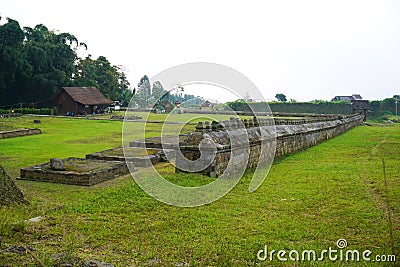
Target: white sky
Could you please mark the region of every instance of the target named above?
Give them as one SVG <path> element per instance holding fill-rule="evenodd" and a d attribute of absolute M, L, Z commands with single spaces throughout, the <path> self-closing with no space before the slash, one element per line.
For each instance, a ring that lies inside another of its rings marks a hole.
<path fill-rule="evenodd" d="M 226 65 L 244 74 L 257 85 L 266 99 L 273 99 L 276 93 L 284 93 L 287 97 L 302 101 L 317 99 L 329 100 L 336 95 L 350 95 L 357 92 L 367 99 L 382 99 L 400 93 L 400 1 L 378 0 L 342 1 L 338 0 L 326 1 L 223 1 L 219 0 L 185 1 L 166 0 L 134 1 L 88 1 L 0 0 L 0 14 L 3 18 L 10 17 L 20 22 L 21 26 L 33 27 L 41 22 L 50 29 L 73 34 L 88 45 L 88 53 L 95 57 L 103 54 L 113 65 L 123 65 L 128 71 L 128 77 L 132 85 L 136 85 L 141 76 L 146 74 L 150 77 L 170 67 L 191 62 L 211 62 Z M 222 100 L 226 99 L 224 91 L 211 90 L 211 95 L 203 95 L 209 98 Z"/>

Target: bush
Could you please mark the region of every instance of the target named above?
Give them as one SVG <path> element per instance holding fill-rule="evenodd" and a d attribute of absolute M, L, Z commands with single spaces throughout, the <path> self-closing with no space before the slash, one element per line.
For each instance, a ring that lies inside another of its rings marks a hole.
<path fill-rule="evenodd" d="M 305 113 L 328 114 L 352 114 L 351 104 L 344 101 L 332 101 L 314 100 L 309 102 L 269 102 L 269 106 L 272 112 L 285 113 Z M 369 102 L 369 107 L 368 118 L 382 120 L 389 115 L 395 113 L 395 100 L 392 98 L 388 98 L 383 100 L 375 100 Z M 226 103 L 229 107 L 236 111 L 250 111 L 250 107 L 256 112 L 267 111 L 266 102 L 253 102 L 247 103 L 241 99 L 236 101 Z"/>
<path fill-rule="evenodd" d="M 391 116 L 392 118 L 393 114 L 391 112 L 387 111 L 383 111 L 379 112 L 376 116 L 371 119 L 373 119 L 377 121 L 388 121 Z"/>
<path fill-rule="evenodd" d="M 296 102 L 272 102 L 268 103 L 270 108 L 272 112 L 287 113 L 307 113 L 330 114 L 351 114 L 351 107 L 349 103 L 338 102 L 318 101 L 313 102 L 308 102 L 304 103 Z M 250 111 L 249 105 L 255 112 L 267 111 L 267 103 L 263 102 L 255 102 L 247 103 L 242 100 L 232 102 L 228 102 L 227 105 L 231 108 L 236 111 Z"/>

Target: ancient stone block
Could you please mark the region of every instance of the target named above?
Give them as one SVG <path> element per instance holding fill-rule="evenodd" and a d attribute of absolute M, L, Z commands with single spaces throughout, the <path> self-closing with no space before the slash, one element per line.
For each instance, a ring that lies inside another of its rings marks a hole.
<path fill-rule="evenodd" d="M 50 168 L 53 170 L 59 171 L 63 171 L 65 170 L 65 166 L 62 160 L 57 158 L 51 158 L 50 161 Z"/>

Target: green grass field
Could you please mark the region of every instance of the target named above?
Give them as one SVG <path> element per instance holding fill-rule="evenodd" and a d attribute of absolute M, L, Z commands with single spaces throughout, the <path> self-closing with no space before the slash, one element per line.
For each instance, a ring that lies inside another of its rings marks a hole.
<path fill-rule="evenodd" d="M 67 118 L 61 118 L 39 117 L 25 116 L 20 118 L 1 119 L 0 123 L 1 127 L 8 130 L 19 128 L 40 128 L 43 134 L 17 138 L 5 139 L 1 140 L 0 163 L 8 171 L 11 176 L 16 177 L 19 175 L 19 168 L 41 163 L 48 161 L 52 157 L 62 158 L 71 157 L 83 157 L 87 154 L 113 148 L 122 145 L 121 133 L 123 125 L 122 121 L 98 120 Z M 162 124 L 152 123 L 145 124 L 141 122 L 131 122 L 129 127 L 134 127 L 129 135 L 129 140 L 135 140 L 143 137 L 139 130 L 146 128 L 145 137 L 159 136 L 161 131 Z M 165 131 L 167 133 L 178 127 L 175 125 L 167 125 Z M 42 123 L 38 124 L 33 123 L 33 119 L 40 119 Z M 188 126 L 185 131 L 191 131 L 194 126 Z M 160 117 L 156 119 L 161 119 L 164 117 Z M 137 127 L 138 131 L 134 131 Z"/>
<path fill-rule="evenodd" d="M 373 124 L 373 126 L 360 126 L 340 136 L 305 151 L 287 157 L 274 164 L 263 185 L 254 193 L 247 193 L 252 172 L 248 171 L 236 187 L 223 198 L 211 204 L 195 208 L 180 208 L 166 205 L 155 200 L 142 191 L 129 175 L 91 187 L 83 187 L 25 181 L 16 181 L 31 204 L 0 209 L 0 223 L 1 249 L 11 246 L 24 244 L 34 247 L 34 253 L 47 265 L 51 266 L 50 254 L 63 253 L 72 259 L 76 257 L 103 261 L 119 266 L 304 266 L 332 265 L 359 266 L 372 264 L 367 262 L 332 262 L 326 259 L 323 263 L 310 261 L 298 262 L 279 262 L 275 254 L 274 261 L 258 261 L 256 254 L 267 245 L 269 250 L 314 250 L 319 252 L 330 247 L 336 249 L 336 240 L 345 238 L 349 246 L 345 249 L 372 250 L 373 256 L 397 253 L 397 265 L 399 260 L 400 238 L 400 185 L 399 166 L 400 144 L 400 125 Z M 86 154 L 121 145 L 121 132 L 122 122 L 115 121 L 53 118 L 40 118 L 43 122 L 37 126 L 32 123 L 33 117 L 8 119 L 7 124 L 13 127 L 40 127 L 44 134 L 0 140 L 0 162 L 12 177 L 18 177 L 19 168 L 48 161 L 50 157 L 82 157 Z M 190 186 L 204 184 L 212 179 L 197 175 L 175 174 L 172 167 L 163 165 L 159 168 L 169 181 Z M 28 254 L 15 254 L 5 253 L 0 251 L 0 265 L 13 266 L 34 265 L 38 262 Z M 394 239 L 392 248 L 387 205 L 387 198 L 390 204 Z M 23 221 L 36 216 L 45 216 L 41 222 L 29 223 Z M 383 175 L 382 157 L 386 163 L 387 183 L 387 194 Z M 156 128 L 149 135 L 156 134 L 158 126 L 149 126 Z M 380 263 L 376 266 L 394 266 Z"/>

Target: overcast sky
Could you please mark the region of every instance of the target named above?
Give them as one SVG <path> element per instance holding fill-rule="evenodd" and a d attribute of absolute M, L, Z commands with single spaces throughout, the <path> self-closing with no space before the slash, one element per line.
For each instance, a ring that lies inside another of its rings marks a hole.
<path fill-rule="evenodd" d="M 256 84 L 266 99 L 273 99 L 276 93 L 284 93 L 287 97 L 301 101 L 320 99 L 330 100 L 336 95 L 350 95 L 357 92 L 367 99 L 382 99 L 400 93 L 400 1 L 375 0 L 343 1 L 232 1 L 210 0 L 194 1 L 156 0 L 136 1 L 87 1 L 1 0 L 0 14 L 3 18 L 10 17 L 20 22 L 21 26 L 33 27 L 41 22 L 50 29 L 73 34 L 88 45 L 88 53 L 95 57 L 102 55 L 107 57 L 112 64 L 124 66 L 128 72 L 128 78 L 134 86 L 143 74 L 152 76 L 170 67 L 191 62 L 211 62 L 225 65 L 235 69 L 245 75 Z M 215 91 L 210 98 L 224 100 L 225 94 L 221 91 Z"/>

